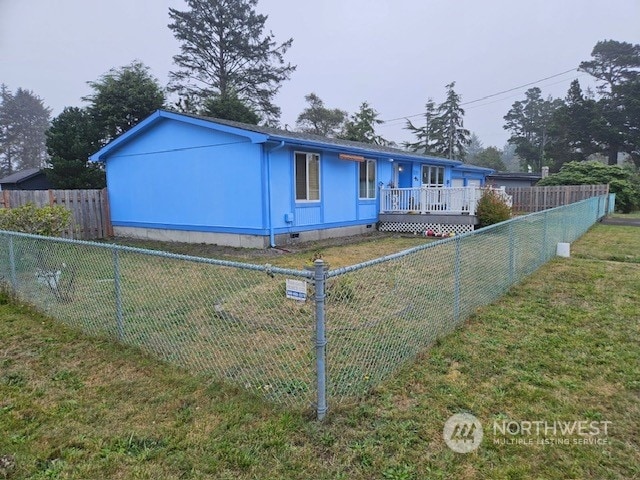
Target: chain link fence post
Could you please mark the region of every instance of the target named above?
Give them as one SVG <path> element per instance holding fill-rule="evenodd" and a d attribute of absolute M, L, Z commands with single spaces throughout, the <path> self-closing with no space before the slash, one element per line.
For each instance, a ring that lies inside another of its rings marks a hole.
<path fill-rule="evenodd" d="M 455 236 L 455 250 L 454 273 L 454 319 L 457 325 L 460 316 L 461 276 L 461 240 L 460 236 Z"/>
<path fill-rule="evenodd" d="M 18 289 L 17 280 L 16 267 L 14 245 L 13 236 L 9 235 L 9 243 L 8 245 L 9 255 L 10 277 L 13 293 L 16 294 Z"/>
<path fill-rule="evenodd" d="M 315 304 L 316 326 L 315 344 L 316 348 L 317 406 L 317 418 L 320 422 L 325 418 L 327 410 L 326 387 L 326 345 L 327 343 L 325 329 L 325 298 L 326 294 L 325 287 L 325 265 L 323 259 L 318 259 L 314 261 L 315 273 L 314 277 L 315 283 Z"/>
<path fill-rule="evenodd" d="M 511 286 L 515 283 L 516 277 L 516 264 L 515 233 L 515 229 L 514 225 L 516 220 L 511 220 L 509 223 L 509 285 Z"/>
<path fill-rule="evenodd" d="M 543 232 L 542 239 L 541 256 L 540 261 L 538 266 L 540 266 L 547 262 L 549 247 L 547 244 L 548 242 L 548 220 L 547 209 L 543 213 Z"/>
<path fill-rule="evenodd" d="M 113 253 L 114 281 L 114 290 L 115 298 L 116 316 L 117 332 L 118 340 L 122 341 L 124 338 L 124 328 L 123 315 L 121 291 L 120 266 L 118 249 L 114 247 L 112 251 Z"/>

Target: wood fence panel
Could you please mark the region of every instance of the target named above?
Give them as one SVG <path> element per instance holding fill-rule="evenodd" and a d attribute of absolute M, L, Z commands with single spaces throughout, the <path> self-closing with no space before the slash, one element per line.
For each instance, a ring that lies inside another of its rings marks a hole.
<path fill-rule="evenodd" d="M 70 210 L 72 214 L 69 228 L 63 232 L 62 237 L 89 240 L 105 238 L 113 235 L 109 212 L 107 193 L 106 189 L 93 189 L 89 190 L 4 190 L 0 196 L 0 208 L 15 208 L 30 203 L 40 207 L 48 205 L 60 205 Z"/>
<path fill-rule="evenodd" d="M 518 187 L 506 187 L 506 193 L 512 196 L 513 200 L 513 209 L 515 212 L 528 213 L 536 212 L 580 201 L 591 197 L 609 194 L 609 185 L 572 185 L 570 186 Z"/>

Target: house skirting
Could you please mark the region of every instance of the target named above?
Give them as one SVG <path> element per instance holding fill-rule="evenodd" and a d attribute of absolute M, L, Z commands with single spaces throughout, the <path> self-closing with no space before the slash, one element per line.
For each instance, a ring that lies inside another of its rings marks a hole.
<path fill-rule="evenodd" d="M 151 240 L 190 243 L 202 243 L 244 248 L 267 248 L 271 245 L 269 235 L 258 235 L 222 232 L 215 232 L 138 227 L 120 226 L 114 226 L 114 236 Z M 304 242 L 347 236 L 353 236 L 368 233 L 375 229 L 375 223 L 370 224 L 338 227 L 322 229 L 316 229 L 286 233 L 276 233 L 275 242 L 277 246 L 284 246 Z"/>
<path fill-rule="evenodd" d="M 161 241 L 191 243 L 202 243 L 247 248 L 265 248 L 269 246 L 269 237 L 256 235 L 231 233 L 179 230 L 153 228 L 135 227 L 113 226 L 115 237 L 123 237 Z"/>
<path fill-rule="evenodd" d="M 478 222 L 477 217 L 470 215 L 449 215 L 427 214 L 412 214 L 390 213 L 390 214 L 379 214 L 379 230 L 389 232 L 418 233 L 423 233 L 428 230 L 443 234 L 454 233 L 459 234 L 473 231 L 475 226 Z"/>

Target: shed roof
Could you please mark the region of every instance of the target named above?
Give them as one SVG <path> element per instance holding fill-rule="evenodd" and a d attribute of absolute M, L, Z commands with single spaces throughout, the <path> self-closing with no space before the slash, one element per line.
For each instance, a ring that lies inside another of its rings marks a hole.
<path fill-rule="evenodd" d="M 41 169 L 37 168 L 29 168 L 9 175 L 1 179 L 0 180 L 0 184 L 12 184 L 22 182 L 31 178 L 35 176 L 41 172 Z"/>

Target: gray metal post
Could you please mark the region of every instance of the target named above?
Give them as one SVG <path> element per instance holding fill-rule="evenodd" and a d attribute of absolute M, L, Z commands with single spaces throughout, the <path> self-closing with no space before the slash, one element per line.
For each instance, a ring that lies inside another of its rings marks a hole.
<path fill-rule="evenodd" d="M 461 237 L 456 235 L 455 242 L 455 250 L 454 273 L 454 320 L 457 322 L 460 316 L 461 276 Z"/>
<path fill-rule="evenodd" d="M 17 280 L 16 267 L 14 247 L 13 237 L 10 234 L 9 239 L 9 243 L 8 247 L 9 251 L 10 278 L 13 291 L 14 294 L 16 294 L 18 285 L 17 284 Z"/>
<path fill-rule="evenodd" d="M 516 261 L 515 254 L 516 256 L 515 243 L 515 233 L 514 220 L 509 223 L 509 284 L 512 285 L 516 282 Z"/>
<path fill-rule="evenodd" d="M 114 248 L 113 251 L 114 277 L 115 302 L 116 308 L 116 318 L 118 339 L 122 341 L 124 338 L 124 330 L 123 313 L 121 291 L 120 271 L 119 260 L 119 254 L 118 249 Z"/>
<path fill-rule="evenodd" d="M 317 388 L 317 419 L 321 421 L 325 418 L 327 410 L 326 387 L 326 364 L 325 360 L 327 343 L 325 331 L 325 279 L 324 262 L 321 258 L 314 261 L 315 271 L 314 279 L 315 283 L 316 325 L 316 336 L 315 340 L 316 350 L 316 366 Z"/>
<path fill-rule="evenodd" d="M 547 252 L 550 250 L 547 244 L 548 238 L 548 215 L 546 210 L 543 215 L 543 231 L 542 244 L 541 253 L 540 266 L 547 262 Z"/>

